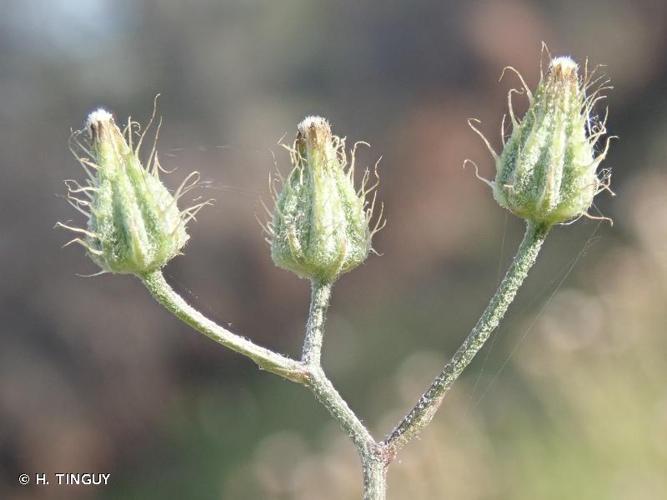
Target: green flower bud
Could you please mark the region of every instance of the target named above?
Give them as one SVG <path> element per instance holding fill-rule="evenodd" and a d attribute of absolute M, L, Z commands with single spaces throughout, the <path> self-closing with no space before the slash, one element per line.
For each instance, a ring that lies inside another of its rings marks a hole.
<path fill-rule="evenodd" d="M 368 188 L 369 171 L 365 173 L 361 188 L 358 192 L 353 184 L 354 166 L 354 150 L 349 168 L 347 162 L 344 139 L 334 136 L 327 121 L 319 117 L 307 117 L 298 126 L 298 133 L 291 154 L 293 169 L 284 183 L 282 191 L 276 195 L 276 205 L 272 221 L 268 227 L 273 261 L 277 266 L 294 272 L 301 277 L 324 282 L 333 282 L 342 274 L 360 265 L 367 257 L 372 248 L 371 243 L 373 234 L 382 228 L 381 215 L 371 229 L 371 221 L 375 196 L 369 205 L 365 196 L 374 190 L 377 184 Z"/>
<path fill-rule="evenodd" d="M 599 98 L 599 89 L 586 97 L 586 90 L 590 85 L 578 77 L 578 65 L 568 57 L 559 57 L 551 60 L 546 77 L 541 79 L 534 97 L 526 87 L 530 102 L 530 107 L 521 121 L 515 119 L 511 103 L 511 90 L 508 98 L 513 129 L 499 157 L 492 151 L 496 160 L 496 179 L 491 184 L 495 200 L 502 206 L 518 216 L 533 222 L 549 226 L 574 220 L 582 216 L 592 217 L 587 212 L 593 201 L 594 196 L 604 189 L 609 189 L 609 171 L 598 173 L 597 168 L 606 155 L 609 143 L 608 138 L 604 150 L 596 156 L 595 144 L 606 132 L 604 120 L 595 122 L 591 116 L 592 107 Z"/>
<path fill-rule="evenodd" d="M 200 174 L 192 173 L 173 196 L 159 179 L 160 168 L 154 144 L 148 163 L 151 168 L 145 169 L 141 164 L 138 154 L 145 132 L 141 135 L 136 149 L 132 147 L 132 137 L 139 125 L 130 121 L 122 133 L 107 110 L 99 109 L 88 116 L 85 130 L 73 134 L 73 152 L 87 173 L 88 178 L 84 187 L 75 181 L 65 181 L 68 188 L 68 201 L 88 218 L 86 229 L 60 225 L 81 235 L 69 242 L 81 244 L 95 263 L 105 272 L 142 275 L 160 268 L 180 252 L 187 241 L 186 224 L 207 202 L 202 203 L 181 212 L 177 205 L 177 199 L 196 185 Z M 78 139 L 84 134 L 88 136 L 83 143 Z"/>

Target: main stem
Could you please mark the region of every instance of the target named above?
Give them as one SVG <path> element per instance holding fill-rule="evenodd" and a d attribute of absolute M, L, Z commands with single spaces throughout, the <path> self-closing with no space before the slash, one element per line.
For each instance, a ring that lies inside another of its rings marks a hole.
<path fill-rule="evenodd" d="M 364 500 L 384 500 L 386 493 L 386 462 L 383 458 L 380 445 L 376 442 L 370 433 L 338 392 L 326 375 L 321 366 L 321 355 L 327 311 L 330 303 L 332 283 L 313 280 L 311 284 L 311 301 L 303 346 L 302 363 L 307 367 L 309 376 L 306 384 L 320 402 L 348 435 L 356 447 L 362 464 Z"/>
<path fill-rule="evenodd" d="M 414 437 L 430 422 L 440 406 L 445 395 L 456 380 L 482 347 L 503 317 L 537 257 L 540 249 L 549 230 L 549 226 L 528 222 L 524 237 L 511 265 L 493 297 L 477 323 L 463 343 L 413 408 L 385 440 L 384 444 L 393 456 L 410 440 Z"/>
<path fill-rule="evenodd" d="M 387 489 L 387 471 L 389 463 L 381 452 L 382 447 L 378 447 L 377 452 L 361 458 L 362 462 L 363 476 L 363 500 L 385 500 Z"/>

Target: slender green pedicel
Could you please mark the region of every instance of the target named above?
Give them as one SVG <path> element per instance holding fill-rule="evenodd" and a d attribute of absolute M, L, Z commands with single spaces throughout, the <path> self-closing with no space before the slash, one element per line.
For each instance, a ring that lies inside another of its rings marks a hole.
<path fill-rule="evenodd" d="M 180 252 L 188 239 L 186 224 L 205 203 L 180 212 L 177 203 L 177 198 L 196 184 L 198 177 L 196 173 L 190 175 L 175 194 L 171 194 L 159 179 L 159 165 L 154 147 L 149 159 L 150 169 L 145 169 L 140 162 L 138 154 L 142 136 L 136 148 L 132 147 L 133 128 L 138 125 L 130 121 L 123 134 L 115 123 L 111 114 L 100 108 L 89 115 L 84 133 L 88 136 L 85 146 L 75 138 L 75 143 L 83 153 L 83 158 L 75 153 L 89 176 L 84 187 L 74 181 L 68 181 L 68 199 L 72 205 L 87 216 L 87 229 L 82 229 L 61 225 L 83 236 L 72 240 L 84 246 L 92 260 L 105 272 L 141 275 L 159 269 Z"/>
<path fill-rule="evenodd" d="M 496 178 L 492 185 L 494 197 L 499 204 L 516 215 L 532 222 L 549 226 L 586 216 L 596 194 L 608 188 L 609 172 L 598 174 L 597 168 L 607 154 L 608 140 L 603 151 L 596 156 L 595 145 L 606 132 L 604 121 L 598 122 L 592 127 L 591 109 L 599 96 L 597 91 L 586 97 L 587 84 L 578 77 L 578 65 L 568 57 L 559 57 L 551 60 L 547 76 L 541 79 L 534 96 L 528 91 L 530 106 L 522 120 L 517 121 L 510 107 L 513 130 L 500 156 L 494 155 L 496 159 Z"/>
<path fill-rule="evenodd" d="M 359 191 L 355 190 L 353 182 L 353 162 L 348 169 L 344 146 L 344 140 L 333 135 L 327 121 L 319 117 L 308 117 L 299 124 L 297 137 L 291 155 L 294 168 L 285 181 L 282 191 L 277 196 L 273 219 L 268 228 L 273 261 L 277 266 L 295 272 L 298 276 L 320 282 L 331 283 L 344 273 L 356 267 L 366 259 L 371 249 L 372 236 L 380 227 L 380 222 L 371 228 L 373 202 L 369 207 L 365 196 L 376 187 L 366 187 L 369 176 L 367 171 Z"/>

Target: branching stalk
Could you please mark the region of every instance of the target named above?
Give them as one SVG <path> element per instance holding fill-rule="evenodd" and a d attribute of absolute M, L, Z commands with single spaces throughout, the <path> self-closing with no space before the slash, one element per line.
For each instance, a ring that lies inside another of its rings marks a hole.
<path fill-rule="evenodd" d="M 365 453 L 376 445 L 375 441 L 369 432 L 363 424 L 340 395 L 326 375 L 320 366 L 309 369 L 309 378 L 306 384 L 311 390 L 319 401 L 339 424 L 348 435 L 356 446 L 360 453 Z"/>
<path fill-rule="evenodd" d="M 549 226 L 528 222 L 523 240 L 511 265 L 490 302 L 475 326 L 451 359 L 416 404 L 387 438 L 383 442 L 393 456 L 429 423 L 439 408 L 445 395 L 455 381 L 481 348 L 502 319 L 517 292 L 537 258 L 540 249 L 549 230 Z"/>
<path fill-rule="evenodd" d="M 179 211 L 177 199 L 197 183 L 199 174 L 191 174 L 173 196 L 161 182 L 154 145 L 145 169 L 131 140 L 137 124 L 131 123 L 121 132 L 110 113 L 100 108 L 89 115 L 86 125 L 90 146 L 75 154 L 89 176 L 88 185 L 69 184 L 70 202 L 89 219 L 85 229 L 59 225 L 76 233 L 73 241 L 84 246 L 103 272 L 137 275 L 155 299 L 180 320 L 220 344 L 253 360 L 259 368 L 308 387 L 353 441 L 360 456 L 363 470 L 364 500 L 385 500 L 387 468 L 403 446 L 429 425 L 449 389 L 473 359 L 501 321 L 532 266 L 552 225 L 592 216 L 587 213 L 597 192 L 609 188 L 608 174 L 596 172 L 597 166 L 606 157 L 607 147 L 595 157 L 595 144 L 605 132 L 604 122 L 591 129 L 591 108 L 601 96 L 587 91 L 591 82 L 578 76 L 578 65 L 567 56 L 553 59 L 534 96 L 526 87 L 531 105 L 523 120 L 518 121 L 509 106 L 514 129 L 501 156 L 494 152 L 480 131 L 471 125 L 489 147 L 496 161 L 496 181 L 486 181 L 500 205 L 529 222 L 515 258 L 480 319 L 444 368 L 405 417 L 383 441 L 377 442 L 328 379 L 321 365 L 323 337 L 333 282 L 365 261 L 372 248 L 372 237 L 379 227 L 370 228 L 373 200 L 367 200 L 366 176 L 359 191 L 354 186 L 354 150 L 350 166 L 345 156 L 345 140 L 333 134 L 327 119 L 309 116 L 301 122 L 290 156 L 294 167 L 280 194 L 276 193 L 276 210 L 269 228 L 272 258 L 275 264 L 312 281 L 311 302 L 300 361 L 259 346 L 203 316 L 170 287 L 159 269 L 180 252 L 188 239 L 186 225 L 206 202 Z"/>
<path fill-rule="evenodd" d="M 151 294 L 158 302 L 182 321 L 206 336 L 224 346 L 253 360 L 260 368 L 285 378 L 294 382 L 303 383 L 307 375 L 301 363 L 265 348 L 257 345 L 245 338 L 231 332 L 207 318 L 191 306 L 177 293 L 169 286 L 160 270 L 149 273 L 141 278 L 144 284 Z"/>
<path fill-rule="evenodd" d="M 381 443 L 377 443 L 368 430 L 341 396 L 327 377 L 321 367 L 317 366 L 309 369 L 310 378 L 307 384 L 318 400 L 338 423 L 347 434 L 355 445 L 361 461 L 363 476 L 363 500 L 384 500 L 386 496 L 386 472 L 388 463 L 383 452 L 384 448 Z"/>
<path fill-rule="evenodd" d="M 348 435 L 356 447 L 362 463 L 364 492 L 364 500 L 384 500 L 386 488 L 386 462 L 381 458 L 380 447 L 368 430 L 341 396 L 324 372 L 321 366 L 321 354 L 326 318 L 326 314 L 330 301 L 332 285 L 329 283 L 312 280 L 311 300 L 303 347 L 302 363 L 307 367 L 309 376 L 306 384 L 320 402 Z"/>
<path fill-rule="evenodd" d="M 159 270 L 143 276 L 142 281 L 156 300 L 185 323 L 217 342 L 253 360 L 260 368 L 292 381 L 307 386 L 352 440 L 360 456 L 363 472 L 364 500 L 383 500 L 386 496 L 386 476 L 388 465 L 402 447 L 419 433 L 430 422 L 440 406 L 445 395 L 455 381 L 485 343 L 504 315 L 536 259 L 548 231 L 548 226 L 528 223 L 525 235 L 512 264 L 492 299 L 476 325 L 449 362 L 409 413 L 383 442 L 376 442 L 368 430 L 337 391 L 321 367 L 321 352 L 327 311 L 330 299 L 332 286 L 328 283 L 313 281 L 310 307 L 303 347 L 302 360 L 297 361 L 257 345 L 247 339 L 231 332 L 207 318 L 187 304 L 168 284 Z"/>
<path fill-rule="evenodd" d="M 303 351 L 303 361 L 297 361 L 257 345 L 245 338 L 231 332 L 209 319 L 193 308 L 177 293 L 169 285 L 160 271 L 154 271 L 141 278 L 144 284 L 154 298 L 171 313 L 196 330 L 222 345 L 253 360 L 260 368 L 297 383 L 307 386 L 321 403 L 349 436 L 357 449 L 362 462 L 364 478 L 364 500 L 384 500 L 386 467 L 378 452 L 380 448 L 367 429 L 351 409 L 326 376 L 320 365 L 320 357 L 324 327 L 331 291 L 331 284 L 313 283 L 311 305 Z"/>

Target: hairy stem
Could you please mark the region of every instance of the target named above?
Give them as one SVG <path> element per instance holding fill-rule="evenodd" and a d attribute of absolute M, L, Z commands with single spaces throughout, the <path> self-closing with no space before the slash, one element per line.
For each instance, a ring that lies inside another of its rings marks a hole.
<path fill-rule="evenodd" d="M 376 444 L 373 438 L 367 429 L 351 409 L 347 403 L 341 396 L 327 377 L 320 366 L 309 368 L 309 377 L 306 384 L 311 390 L 319 401 L 339 424 L 352 440 L 360 454 L 365 454 L 374 448 Z"/>
<path fill-rule="evenodd" d="M 330 301 L 332 285 L 313 280 L 311 284 L 311 299 L 309 315 L 306 327 L 306 333 L 303 346 L 302 359 L 303 363 L 310 366 L 320 366 L 321 360 L 321 351 L 323 342 L 324 326 L 326 319 L 326 314 Z"/>
<path fill-rule="evenodd" d="M 529 271 L 535 262 L 540 249 L 549 230 L 549 226 L 533 224 L 529 222 L 524 237 L 511 265 L 490 302 L 475 326 L 451 359 L 411 410 L 385 440 L 384 444 L 393 456 L 429 423 L 439 408 L 445 395 L 455 381 L 481 348 L 502 319 Z"/>
<path fill-rule="evenodd" d="M 373 438 L 327 377 L 321 366 L 321 351 L 327 310 L 330 303 L 332 284 L 312 280 L 311 300 L 303 347 L 302 363 L 307 370 L 308 376 L 305 384 L 314 394 L 319 401 L 339 424 L 352 440 L 362 456 L 376 444 Z"/>
<path fill-rule="evenodd" d="M 386 462 L 382 459 L 381 448 L 364 425 L 341 396 L 326 375 L 321 366 L 321 353 L 326 316 L 326 312 L 329 306 L 332 284 L 313 281 L 312 285 L 309 315 L 306 326 L 306 333 L 303 346 L 302 363 L 307 367 L 309 376 L 306 384 L 315 395 L 318 400 L 338 423 L 351 439 L 357 450 L 362 464 L 364 500 L 384 500 L 386 488 Z"/>
<path fill-rule="evenodd" d="M 182 321 L 201 333 L 222 345 L 250 358 L 262 369 L 298 383 L 304 383 L 307 376 L 306 371 L 301 363 L 253 343 L 249 340 L 233 333 L 212 321 L 193 308 L 177 293 L 169 285 L 160 271 L 158 270 L 141 277 L 142 281 L 151 294 L 158 302 Z"/>
<path fill-rule="evenodd" d="M 387 489 L 387 472 L 388 462 L 383 458 L 379 457 L 375 454 L 369 454 L 362 457 L 363 479 L 363 500 L 385 500 Z"/>
<path fill-rule="evenodd" d="M 312 282 L 311 300 L 301 361 L 294 360 L 257 345 L 245 338 L 231 332 L 207 318 L 188 304 L 168 284 L 159 270 L 141 277 L 144 284 L 158 302 L 184 322 L 213 340 L 253 360 L 260 368 L 295 382 L 306 385 L 353 441 L 362 462 L 364 500 L 384 500 L 386 496 L 386 479 L 388 465 L 399 450 L 429 423 L 440 406 L 447 391 L 474 357 L 500 322 L 537 257 L 549 228 L 529 223 L 522 242 L 512 264 L 492 299 L 476 325 L 449 362 L 409 413 L 383 442 L 377 443 L 368 430 L 337 391 L 321 367 L 321 353 L 326 315 L 330 300 L 332 287 L 330 283 Z"/>
<path fill-rule="evenodd" d="M 325 320 L 331 292 L 331 284 L 313 283 L 311 305 L 303 351 L 303 361 L 299 362 L 257 345 L 245 338 L 231 332 L 207 318 L 188 304 L 182 297 L 171 288 L 160 271 L 155 271 L 140 278 L 154 299 L 186 324 L 215 341 L 253 360 L 260 368 L 308 387 L 316 397 L 349 436 L 357 449 L 362 462 L 364 481 L 364 500 L 383 500 L 386 480 L 385 465 L 379 452 L 381 448 L 335 388 L 322 369 L 320 363 L 322 340 Z"/>

